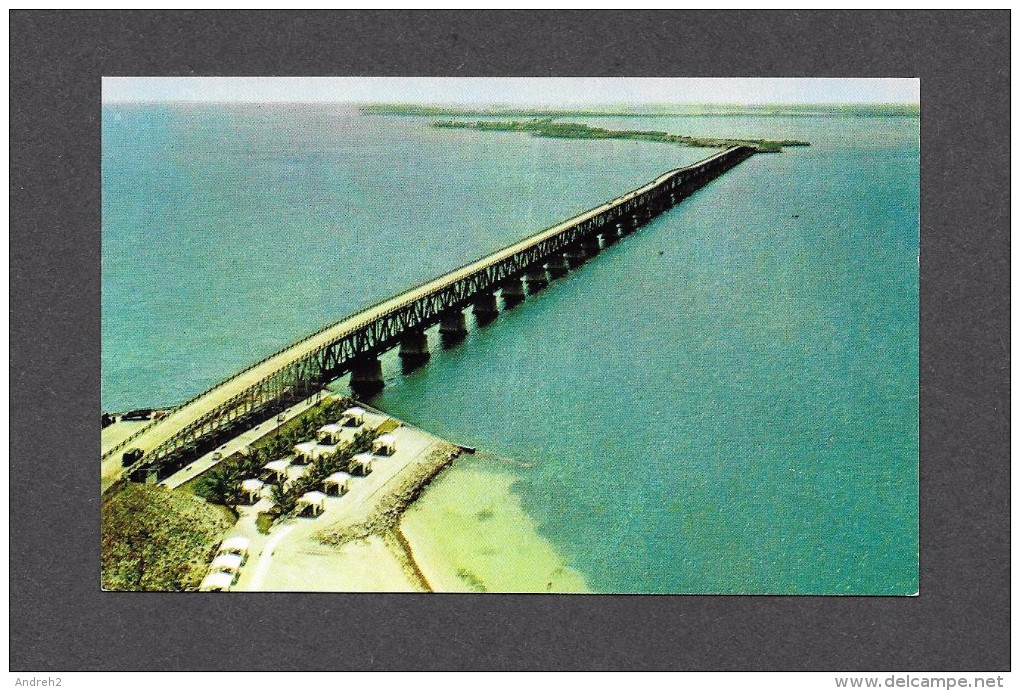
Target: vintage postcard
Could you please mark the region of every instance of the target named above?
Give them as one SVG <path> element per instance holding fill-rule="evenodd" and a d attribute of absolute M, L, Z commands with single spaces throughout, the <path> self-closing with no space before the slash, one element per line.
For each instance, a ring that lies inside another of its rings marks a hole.
<path fill-rule="evenodd" d="M 104 78 L 102 113 L 102 588 L 117 591 L 494 592 L 841 595 L 912 595 L 918 592 L 918 358 L 919 82 L 909 79 L 338 78 L 118 78 Z"/>

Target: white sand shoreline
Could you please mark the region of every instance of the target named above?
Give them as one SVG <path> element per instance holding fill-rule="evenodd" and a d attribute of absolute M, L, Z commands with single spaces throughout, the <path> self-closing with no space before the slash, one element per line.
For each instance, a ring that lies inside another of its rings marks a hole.
<path fill-rule="evenodd" d="M 408 508 L 401 518 L 398 528 L 417 567 L 434 592 L 590 592 L 583 576 L 571 568 L 550 542 L 539 533 L 537 524 L 525 511 L 519 497 L 511 488 L 516 479 L 512 473 L 485 459 L 465 459 L 443 471 Z"/>

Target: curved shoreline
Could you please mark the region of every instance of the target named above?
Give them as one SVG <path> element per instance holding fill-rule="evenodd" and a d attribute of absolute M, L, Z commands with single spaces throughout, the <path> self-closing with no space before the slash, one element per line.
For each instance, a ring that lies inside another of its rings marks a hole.
<path fill-rule="evenodd" d="M 368 573 L 380 567 L 380 549 L 389 553 L 387 572 L 361 580 L 359 590 L 394 590 L 391 573 L 395 567 L 403 574 L 404 590 L 424 592 L 590 592 L 584 576 L 572 569 L 549 541 L 539 533 L 537 524 L 524 510 L 519 496 L 511 490 L 516 477 L 501 461 L 486 454 L 463 458 L 462 450 L 448 442 L 436 440 L 437 447 L 416 464 L 408 467 L 362 520 L 348 525 L 327 527 L 314 534 L 314 539 L 348 569 Z"/>
<path fill-rule="evenodd" d="M 438 442 L 438 447 L 429 453 L 423 461 L 405 469 L 392 487 L 388 488 L 384 494 L 369 511 L 368 515 L 361 521 L 339 528 L 325 528 L 314 535 L 322 544 L 334 547 L 339 547 L 351 541 L 364 539 L 374 536 L 382 537 L 397 528 L 402 515 L 435 477 L 461 455 L 461 450 L 448 442 Z"/>
<path fill-rule="evenodd" d="M 479 457 L 466 458 L 449 468 L 425 488 L 421 496 L 404 514 L 399 525 L 416 566 L 435 592 L 506 592 L 548 593 L 591 592 L 584 576 L 572 568 L 550 540 L 542 535 L 536 522 L 524 509 L 521 498 L 512 488 L 518 477 L 496 458 L 484 454 Z"/>

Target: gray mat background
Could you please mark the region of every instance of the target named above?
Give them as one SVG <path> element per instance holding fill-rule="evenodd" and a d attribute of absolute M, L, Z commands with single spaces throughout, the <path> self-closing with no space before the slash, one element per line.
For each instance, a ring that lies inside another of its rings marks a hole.
<path fill-rule="evenodd" d="M 10 14 L 11 251 L 10 664 L 12 670 L 214 670 L 375 669 L 998 670 L 1009 669 L 1009 12 L 772 12 L 338 12 L 15 12 Z M 100 342 L 100 77 L 106 75 L 793 76 L 920 77 L 922 86 L 921 447 L 921 596 L 912 598 L 259 594 L 216 596 L 102 593 L 99 588 L 98 437 Z"/>

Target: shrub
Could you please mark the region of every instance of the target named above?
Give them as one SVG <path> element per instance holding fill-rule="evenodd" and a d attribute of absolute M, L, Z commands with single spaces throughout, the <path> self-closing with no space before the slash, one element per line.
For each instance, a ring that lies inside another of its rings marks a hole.
<path fill-rule="evenodd" d="M 256 516 L 256 527 L 259 532 L 263 534 L 268 534 L 270 529 L 276 519 L 271 513 L 261 512 Z"/>
<path fill-rule="evenodd" d="M 244 479 L 236 462 L 227 461 L 209 471 L 196 486 L 195 493 L 212 503 L 225 505 L 241 503 L 242 497 L 239 483 Z"/>

